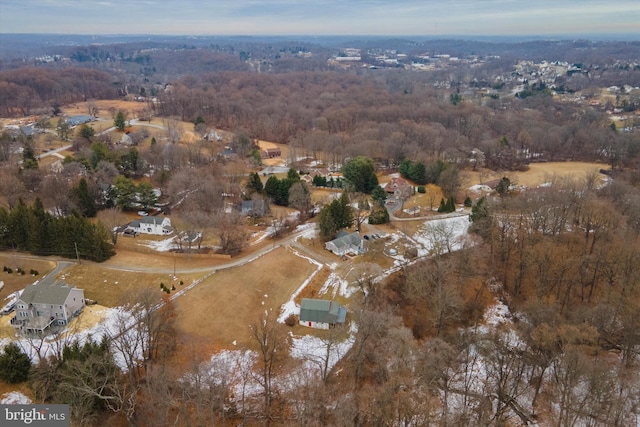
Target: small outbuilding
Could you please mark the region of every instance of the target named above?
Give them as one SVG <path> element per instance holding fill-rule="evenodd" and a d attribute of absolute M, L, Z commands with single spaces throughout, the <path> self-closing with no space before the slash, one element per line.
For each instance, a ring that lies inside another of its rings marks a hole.
<path fill-rule="evenodd" d="M 329 329 L 337 324 L 344 324 L 346 317 L 346 309 L 336 302 L 331 300 L 313 299 L 303 298 L 301 303 L 299 319 L 299 324 L 303 326 L 319 329 Z"/>

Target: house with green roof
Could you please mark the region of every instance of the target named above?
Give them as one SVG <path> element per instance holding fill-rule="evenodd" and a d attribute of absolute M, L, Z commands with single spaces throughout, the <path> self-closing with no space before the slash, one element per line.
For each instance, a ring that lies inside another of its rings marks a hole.
<path fill-rule="evenodd" d="M 346 317 L 346 309 L 336 302 L 331 300 L 313 299 L 303 298 L 301 303 L 299 319 L 299 325 L 320 329 L 329 329 L 337 324 L 344 324 Z"/>
<path fill-rule="evenodd" d="M 10 324 L 21 332 L 32 333 L 41 333 L 50 327 L 56 325 L 62 326 L 67 325 L 70 320 L 81 312 L 85 304 L 84 291 L 75 287 L 70 287 L 64 282 L 58 282 L 53 284 L 35 283 L 26 287 L 18 299 L 15 308 L 15 316 L 11 319 Z"/>

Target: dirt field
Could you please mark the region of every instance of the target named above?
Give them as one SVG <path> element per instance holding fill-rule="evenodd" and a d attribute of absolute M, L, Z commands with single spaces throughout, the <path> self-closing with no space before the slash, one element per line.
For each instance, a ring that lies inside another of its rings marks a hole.
<path fill-rule="evenodd" d="M 189 336 L 196 340 L 209 343 L 212 348 L 233 348 L 233 342 L 239 345 L 250 345 L 249 331 L 248 327 L 259 318 L 263 310 L 274 310 L 275 316 L 279 314 L 280 307 L 311 274 L 318 267 L 295 255 L 290 249 L 278 248 L 245 266 L 221 271 L 216 273 L 175 301 L 176 311 L 178 313 L 177 326 L 180 332 Z"/>

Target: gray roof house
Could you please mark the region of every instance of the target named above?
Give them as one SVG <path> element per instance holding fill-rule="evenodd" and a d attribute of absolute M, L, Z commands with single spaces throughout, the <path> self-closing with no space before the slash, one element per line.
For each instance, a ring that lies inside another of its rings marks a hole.
<path fill-rule="evenodd" d="M 66 121 L 72 127 L 93 121 L 95 119 L 93 116 L 89 115 L 75 115 L 67 118 Z"/>
<path fill-rule="evenodd" d="M 301 303 L 299 319 L 299 324 L 303 326 L 319 329 L 328 329 L 338 324 L 344 324 L 346 317 L 346 309 L 336 302 L 331 300 L 311 299 L 303 298 Z"/>
<path fill-rule="evenodd" d="M 325 243 L 325 248 L 337 255 L 342 256 L 351 253 L 356 255 L 364 253 L 364 241 L 358 232 L 349 233 L 343 230 L 344 231 L 339 232 L 336 239 Z"/>
<path fill-rule="evenodd" d="M 18 299 L 15 308 L 15 315 L 10 322 L 13 327 L 23 332 L 32 333 L 37 332 L 41 333 L 51 326 L 56 325 L 67 325 L 70 320 L 81 312 L 85 304 L 84 291 L 75 287 L 70 287 L 64 281 L 53 284 L 35 283 L 26 287 Z"/>

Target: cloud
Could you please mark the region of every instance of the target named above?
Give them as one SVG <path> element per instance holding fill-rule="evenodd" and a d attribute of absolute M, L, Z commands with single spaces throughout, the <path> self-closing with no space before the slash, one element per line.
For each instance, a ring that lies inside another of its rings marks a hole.
<path fill-rule="evenodd" d="M 609 2 L 581 0 L 523 2 L 519 0 L 391 0 L 243 0 L 210 2 L 199 0 L 140 0 L 136 1 L 112 0 L 95 1 L 77 0 L 0 0 L 0 32 L 104 33 L 209 34 L 389 34 L 417 35 L 424 34 L 559 34 L 573 32 L 615 32 L 640 33 L 640 2 L 633 0 L 616 1 L 613 8 Z"/>

